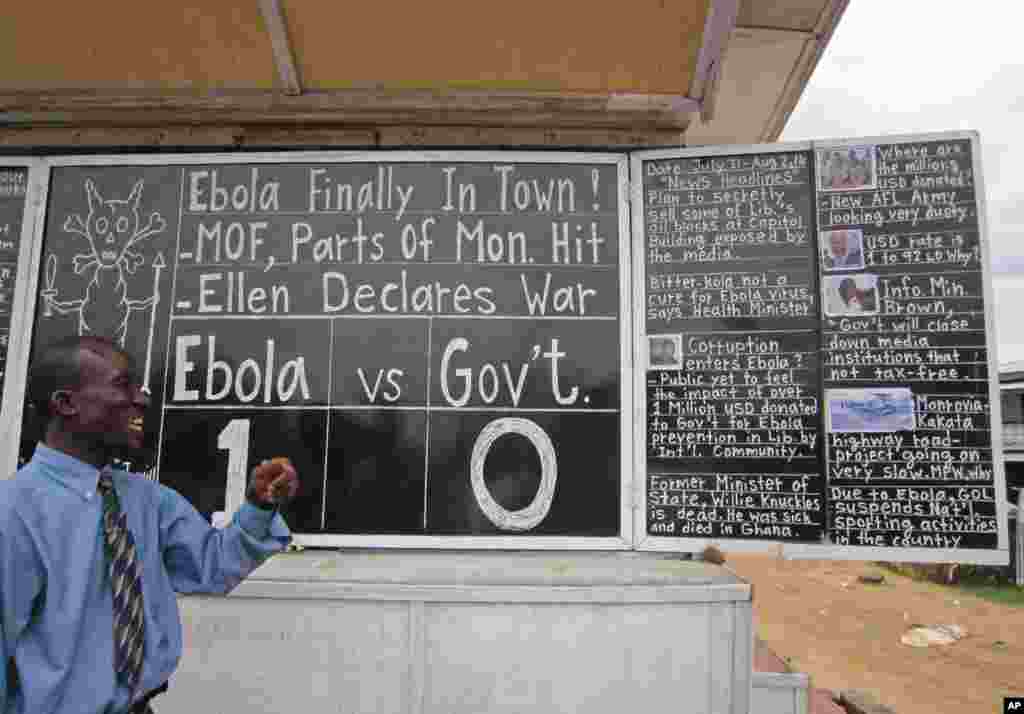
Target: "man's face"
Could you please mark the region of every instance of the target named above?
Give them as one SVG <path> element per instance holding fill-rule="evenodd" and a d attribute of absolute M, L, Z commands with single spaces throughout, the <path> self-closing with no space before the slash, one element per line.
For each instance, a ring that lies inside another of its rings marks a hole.
<path fill-rule="evenodd" d="M 650 361 L 655 364 L 660 364 L 663 359 L 663 351 L 662 340 L 658 339 L 652 339 L 650 342 Z"/>
<path fill-rule="evenodd" d="M 675 346 L 673 341 L 669 339 L 654 339 L 651 347 L 652 361 L 658 364 L 667 364 L 675 361 Z"/>
<path fill-rule="evenodd" d="M 107 348 L 91 346 L 80 351 L 81 378 L 79 386 L 71 392 L 71 400 L 78 411 L 70 418 L 65 420 L 66 428 L 81 436 L 89 436 L 94 446 L 142 448 L 144 439 L 144 414 L 150 398 L 142 391 L 131 359 L 124 353 Z"/>
<path fill-rule="evenodd" d="M 844 257 L 847 252 L 847 240 L 845 231 L 834 231 L 830 237 L 830 244 L 833 255 L 837 257 Z"/>
<path fill-rule="evenodd" d="M 839 293 L 845 303 L 850 304 L 857 296 L 859 292 L 855 283 L 851 280 L 844 280 L 840 286 Z"/>

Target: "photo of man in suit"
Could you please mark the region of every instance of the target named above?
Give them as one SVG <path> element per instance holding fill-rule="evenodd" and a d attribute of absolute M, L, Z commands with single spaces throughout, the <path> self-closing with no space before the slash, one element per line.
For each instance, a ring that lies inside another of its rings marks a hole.
<path fill-rule="evenodd" d="M 648 335 L 649 351 L 649 369 L 679 369 L 681 365 L 681 334 Z"/>
<path fill-rule="evenodd" d="M 856 270 L 864 268 L 864 261 L 862 231 L 858 229 L 824 231 L 821 235 L 822 263 L 824 270 L 829 271 Z"/>
<path fill-rule="evenodd" d="M 863 274 L 831 276 L 823 278 L 824 296 L 824 307 L 826 315 L 837 317 L 860 315 L 872 315 L 878 313 L 878 299 L 877 276 L 873 274 Z"/>

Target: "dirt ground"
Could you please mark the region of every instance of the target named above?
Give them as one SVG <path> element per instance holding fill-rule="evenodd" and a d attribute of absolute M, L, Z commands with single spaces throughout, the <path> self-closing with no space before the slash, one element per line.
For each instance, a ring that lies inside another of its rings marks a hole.
<path fill-rule="evenodd" d="M 1024 608 L 996 604 L 947 588 L 894 574 L 871 563 L 847 561 L 788 561 L 771 556 L 729 554 L 725 565 L 753 585 L 755 633 L 795 671 L 809 674 L 813 687 L 839 691 L 854 689 L 867 691 L 899 714 L 991 714 L 1002 711 L 1002 698 L 1009 695 L 1024 696 Z M 900 643 L 900 636 L 913 626 L 953 624 L 966 628 L 967 637 L 950 645 L 915 648 Z M 858 583 L 858 576 L 868 573 L 883 573 L 886 582 L 878 586 Z"/>

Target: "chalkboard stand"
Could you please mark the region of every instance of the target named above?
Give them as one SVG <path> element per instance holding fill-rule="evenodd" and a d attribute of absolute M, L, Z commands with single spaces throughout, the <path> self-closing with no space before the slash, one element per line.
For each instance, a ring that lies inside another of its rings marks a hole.
<path fill-rule="evenodd" d="M 229 710 L 243 700 L 250 712 L 388 711 L 393 712 L 620 712 L 638 707 L 671 712 L 683 708 L 739 714 L 750 709 L 752 641 L 752 587 L 721 567 L 659 554 L 554 552 L 516 553 L 371 551 L 307 552 L 274 557 L 227 598 L 187 597 L 181 600 L 187 649 L 164 706 L 174 710 Z"/>

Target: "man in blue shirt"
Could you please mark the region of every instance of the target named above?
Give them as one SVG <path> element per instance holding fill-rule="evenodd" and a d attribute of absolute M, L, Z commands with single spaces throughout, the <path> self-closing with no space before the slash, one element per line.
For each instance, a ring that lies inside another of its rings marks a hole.
<path fill-rule="evenodd" d="M 224 530 L 214 529 L 179 493 L 141 476 L 110 468 L 110 460 L 121 448 L 142 448 L 147 402 L 131 358 L 108 339 L 79 337 L 63 341 L 45 351 L 32 367 L 28 396 L 46 422 L 45 435 L 31 461 L 8 480 L 0 480 L 0 666 L 0 714 L 90 714 L 151 711 L 147 702 L 154 691 L 162 691 L 182 654 L 182 631 L 175 593 L 227 593 L 271 555 L 286 548 L 291 534 L 276 508 L 294 498 L 300 481 L 288 460 L 267 461 L 253 469 L 244 503 Z M 103 498 L 97 491 L 101 473 L 111 474 L 118 500 L 134 540 L 143 597 L 143 660 L 137 684 L 129 689 L 115 673 L 112 596 L 102 526 Z"/>

